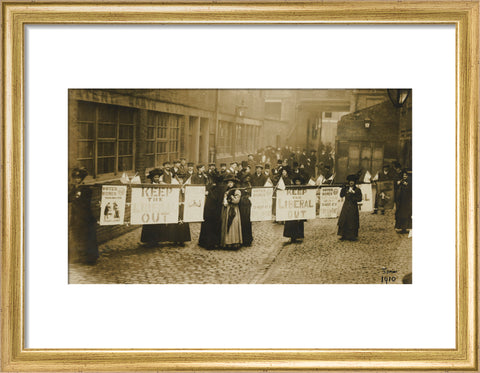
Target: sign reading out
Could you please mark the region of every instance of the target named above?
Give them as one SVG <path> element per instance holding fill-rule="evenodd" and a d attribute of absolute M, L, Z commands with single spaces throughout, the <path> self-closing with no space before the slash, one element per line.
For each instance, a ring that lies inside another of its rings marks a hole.
<path fill-rule="evenodd" d="M 131 224 L 165 224 L 178 223 L 179 207 L 179 188 L 165 187 L 132 187 L 131 214 Z"/>
<path fill-rule="evenodd" d="M 267 221 L 272 220 L 272 206 L 273 188 L 269 187 L 264 187 L 262 188 L 252 188 L 252 193 L 250 198 L 251 202 L 251 212 L 250 217 L 251 221 Z"/>
<path fill-rule="evenodd" d="M 276 207 L 276 221 L 283 221 L 298 220 L 309 219 L 315 219 L 316 197 L 316 189 L 287 189 L 285 190 L 277 190 Z"/>
<path fill-rule="evenodd" d="M 185 194 L 184 211 L 183 222 L 201 222 L 204 220 L 203 215 L 205 203 L 205 186 L 201 186 L 187 185 L 185 188 Z"/>
<path fill-rule="evenodd" d="M 343 200 L 340 196 L 341 187 L 322 187 L 320 190 L 320 201 L 319 218 L 338 218 L 340 210 L 343 204 Z"/>
<path fill-rule="evenodd" d="M 101 204 L 100 217 L 100 225 L 115 225 L 124 223 L 124 217 L 127 186 L 103 185 L 102 188 Z"/>

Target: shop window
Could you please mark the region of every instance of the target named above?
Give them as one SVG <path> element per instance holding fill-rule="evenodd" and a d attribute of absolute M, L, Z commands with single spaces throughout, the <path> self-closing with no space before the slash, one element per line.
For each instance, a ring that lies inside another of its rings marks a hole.
<path fill-rule="evenodd" d="M 79 101 L 78 103 L 77 120 L 74 134 L 76 138 L 77 152 L 77 163 L 81 166 L 86 167 L 90 175 L 94 177 L 104 174 L 116 174 L 120 172 L 133 170 L 134 164 L 134 152 L 133 148 L 134 140 L 134 131 L 136 110 L 117 106 L 93 103 L 89 102 Z"/>

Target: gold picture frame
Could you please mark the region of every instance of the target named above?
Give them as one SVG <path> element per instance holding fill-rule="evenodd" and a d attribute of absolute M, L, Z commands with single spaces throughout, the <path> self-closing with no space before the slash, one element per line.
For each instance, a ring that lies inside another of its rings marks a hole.
<path fill-rule="evenodd" d="M 3 2 L 3 13 L 3 186 L 2 231 L 3 241 L 2 264 L 2 320 L 1 351 L 2 371 L 107 371 L 236 370 L 349 370 L 353 369 L 374 370 L 478 370 L 477 314 L 478 180 L 478 63 L 479 1 L 399 2 L 326 2 L 297 3 L 133 3 L 25 3 Z M 266 24 L 299 23 L 344 24 L 453 24 L 456 28 L 456 292 L 456 349 L 337 349 L 204 349 L 180 349 L 145 350 L 123 349 L 24 349 L 24 241 L 25 216 L 24 193 L 25 188 L 24 171 L 24 26 L 28 24 L 153 24 L 157 23 Z"/>

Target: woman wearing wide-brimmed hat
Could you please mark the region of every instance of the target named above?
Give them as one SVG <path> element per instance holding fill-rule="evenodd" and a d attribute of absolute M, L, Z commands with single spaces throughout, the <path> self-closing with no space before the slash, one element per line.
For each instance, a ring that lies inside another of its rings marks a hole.
<path fill-rule="evenodd" d="M 242 243 L 242 235 L 241 218 L 239 209 L 239 205 L 241 198 L 241 191 L 235 187 L 239 181 L 234 175 L 228 175 L 224 180 L 227 184 L 227 189 L 224 194 L 223 199 L 223 203 L 221 219 L 221 247 L 224 248 L 238 249 Z"/>
<path fill-rule="evenodd" d="M 74 168 L 71 175 L 72 183 L 69 188 L 68 200 L 69 204 L 69 234 L 68 238 L 69 246 L 69 261 L 74 263 L 95 264 L 99 255 L 96 236 L 96 220 L 91 210 L 91 203 L 92 191 L 90 187 L 83 185 L 83 181 L 88 174 L 86 168 Z"/>
<path fill-rule="evenodd" d="M 362 192 L 356 185 L 357 175 L 349 175 L 347 178 L 347 184 L 343 186 L 340 192 L 340 196 L 345 198 L 338 221 L 338 235 L 341 236 L 341 240 L 356 241 L 358 236 L 359 224 L 359 215 L 358 202 L 362 202 Z"/>

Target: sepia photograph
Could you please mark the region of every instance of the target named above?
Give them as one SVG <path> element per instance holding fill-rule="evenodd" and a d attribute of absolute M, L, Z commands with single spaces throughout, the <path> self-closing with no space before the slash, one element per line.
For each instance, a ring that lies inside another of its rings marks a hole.
<path fill-rule="evenodd" d="M 68 271 L 71 284 L 412 284 L 412 89 L 68 89 Z"/>

